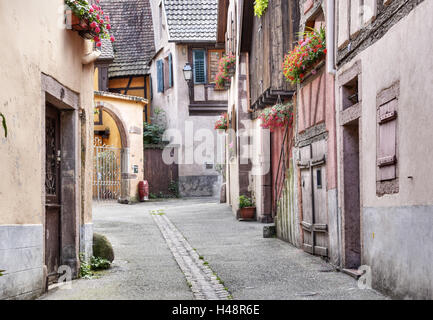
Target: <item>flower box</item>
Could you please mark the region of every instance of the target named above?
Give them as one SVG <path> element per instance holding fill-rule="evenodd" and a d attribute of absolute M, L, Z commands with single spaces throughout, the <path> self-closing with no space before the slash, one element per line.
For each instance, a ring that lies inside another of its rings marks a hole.
<path fill-rule="evenodd" d="M 95 4 L 90 4 L 88 0 L 64 0 L 66 7 L 66 19 L 67 29 L 79 32 L 80 36 L 86 39 L 93 39 L 97 47 L 102 47 L 101 39 L 110 39 L 113 43 L 116 39 L 110 33 L 111 28 L 112 29 L 109 16 L 103 10 L 99 5 Z M 96 2 L 99 4 L 99 1 Z"/>
<path fill-rule="evenodd" d="M 304 38 L 298 42 L 297 46 L 285 56 L 283 64 L 283 71 L 285 78 L 293 84 L 300 83 L 306 78 L 307 74 L 311 75 L 310 70 L 314 75 L 314 71 L 319 63 L 320 64 L 327 54 L 325 29 L 323 27 L 318 30 L 314 29 L 310 29 L 304 32 Z"/>
<path fill-rule="evenodd" d="M 83 19 L 81 19 L 70 10 L 66 10 L 67 24 L 67 29 L 78 32 L 80 36 L 84 38 L 85 39 L 90 39 L 88 40 L 94 39 L 97 35 L 92 29 L 89 24 L 87 20 Z"/>

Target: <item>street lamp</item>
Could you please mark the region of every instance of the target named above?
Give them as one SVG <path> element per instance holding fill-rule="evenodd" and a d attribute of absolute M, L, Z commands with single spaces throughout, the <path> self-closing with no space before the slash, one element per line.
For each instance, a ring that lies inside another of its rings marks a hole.
<path fill-rule="evenodd" d="M 183 72 L 185 80 L 186 81 L 189 83 L 192 81 L 193 73 L 191 65 L 187 62 L 184 67 L 183 70 Z"/>

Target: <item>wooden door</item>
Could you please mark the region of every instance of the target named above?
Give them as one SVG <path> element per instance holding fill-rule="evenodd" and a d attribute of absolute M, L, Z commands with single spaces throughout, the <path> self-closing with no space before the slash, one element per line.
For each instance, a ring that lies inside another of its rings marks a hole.
<path fill-rule="evenodd" d="M 297 163 L 301 171 L 302 217 L 303 241 L 303 250 L 314 255 L 328 256 L 329 239 L 328 238 L 328 223 L 326 194 L 326 141 L 322 140 L 301 148 L 301 160 Z"/>
<path fill-rule="evenodd" d="M 60 143 L 60 115 L 57 109 L 47 104 L 46 113 L 46 178 L 45 182 L 46 196 L 45 238 L 45 261 L 48 271 L 48 280 L 50 284 L 57 279 L 57 274 L 60 263 L 60 246 L 61 204 L 60 189 L 60 152 L 61 148 Z"/>

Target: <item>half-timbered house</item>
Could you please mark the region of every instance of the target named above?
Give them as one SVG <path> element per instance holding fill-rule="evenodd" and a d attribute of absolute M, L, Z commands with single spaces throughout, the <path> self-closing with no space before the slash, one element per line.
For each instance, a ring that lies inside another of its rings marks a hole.
<path fill-rule="evenodd" d="M 218 62 L 225 52 L 224 46 L 218 46 L 216 42 L 217 20 L 217 0 L 189 0 L 185 1 L 175 0 L 151 0 L 156 53 L 151 61 L 152 87 L 152 110 L 162 109 L 165 113 L 167 120 L 167 139 L 171 139 L 171 146 L 175 152 L 172 160 L 179 164 L 179 191 L 182 196 L 219 196 L 221 183 L 221 178 L 216 166 L 220 161 L 218 157 L 222 148 L 218 148 L 214 132 L 215 123 L 219 116 L 227 110 L 227 90 L 218 90 L 215 86 L 215 77 L 218 72 Z M 192 79 L 185 78 L 184 70 L 192 70 Z M 202 147 L 207 150 L 204 156 L 194 152 Z"/>

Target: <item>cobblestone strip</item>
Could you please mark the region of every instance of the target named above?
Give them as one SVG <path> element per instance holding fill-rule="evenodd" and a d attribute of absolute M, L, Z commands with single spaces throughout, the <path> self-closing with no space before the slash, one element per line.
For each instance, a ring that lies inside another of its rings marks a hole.
<path fill-rule="evenodd" d="M 154 220 L 158 226 L 172 253 L 191 287 L 195 299 L 200 300 L 224 300 L 229 299 L 230 294 L 225 289 L 223 285 L 218 281 L 217 277 L 209 266 L 205 265 L 205 261 L 201 259 L 197 252 L 192 247 L 170 220 L 164 215 L 153 215 Z"/>

